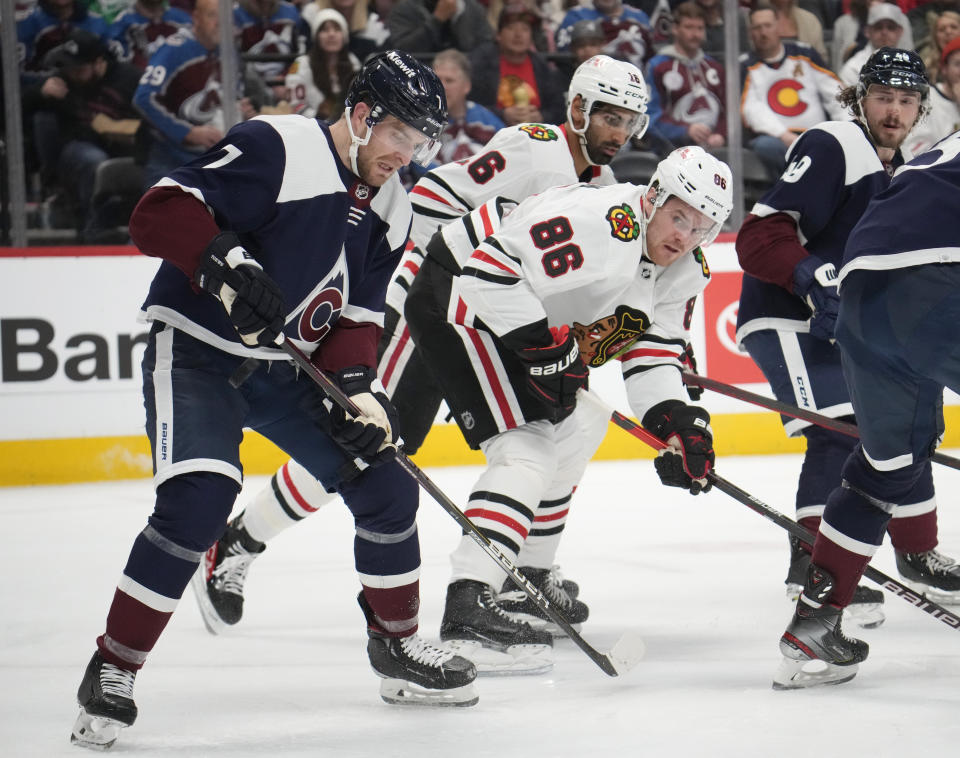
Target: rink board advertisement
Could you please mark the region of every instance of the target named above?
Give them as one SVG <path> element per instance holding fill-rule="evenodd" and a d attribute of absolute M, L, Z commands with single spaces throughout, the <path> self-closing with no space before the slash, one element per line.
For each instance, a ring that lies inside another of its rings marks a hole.
<path fill-rule="evenodd" d="M 0 485 L 121 478 L 150 475 L 149 447 L 145 438 L 140 366 L 149 327 L 139 319 L 140 306 L 160 261 L 139 254 L 134 247 L 0 249 L 0 420 Z M 735 350 L 734 333 L 741 276 L 729 234 L 706 251 L 713 278 L 695 312 L 693 338 L 699 371 L 717 380 L 769 395 L 769 389 L 751 359 Z M 718 454 L 797 451 L 799 442 L 786 440 L 775 414 L 708 392 L 700 402 L 712 412 Z M 416 459 L 422 465 L 460 464 L 482 460 L 464 445 L 457 429 L 441 421 Z M 252 432 L 244 442 L 244 464 L 249 473 L 270 473 L 283 459 L 281 452 Z M 617 365 L 592 371 L 591 386 L 614 408 L 630 413 Z M 648 451 L 622 432 L 611 431 L 598 456 L 606 458 L 647 457 Z"/>

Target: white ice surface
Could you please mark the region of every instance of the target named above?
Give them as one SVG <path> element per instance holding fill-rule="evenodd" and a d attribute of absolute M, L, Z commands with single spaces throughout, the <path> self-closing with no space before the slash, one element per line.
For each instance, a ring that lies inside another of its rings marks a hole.
<path fill-rule="evenodd" d="M 632 673 L 609 679 L 568 640 L 556 644 L 556 667 L 550 675 L 479 680 L 480 704 L 470 709 L 413 709 L 383 704 L 364 652 L 365 637 L 352 565 L 352 524 L 343 505 L 332 505 L 276 539 L 250 572 L 244 620 L 228 637 L 207 634 L 189 590 L 136 683 L 139 722 L 123 732 L 113 752 L 118 755 L 235 758 L 251 756 L 395 756 L 415 758 L 646 756 L 826 757 L 945 756 L 960 754 L 960 633 L 893 596 L 886 597 L 887 624 L 859 634 L 871 644 L 871 656 L 849 684 L 803 692 L 773 692 L 769 682 L 779 659 L 777 642 L 792 610 L 782 592 L 788 542 L 784 530 L 718 491 L 697 498 L 658 485 L 649 461 L 591 464 L 577 496 L 559 558 L 566 575 L 578 581 L 592 612 L 582 634 L 604 651 L 627 629 L 638 629 L 646 640 L 647 656 Z M 68 742 L 76 688 L 99 633 L 126 555 L 152 506 L 151 484 L 147 480 L 108 484 L 0 489 L 0 724 L 0 756 L 87 756 Z M 449 556 L 460 528 L 424 494 L 419 519 L 423 558 L 421 622 L 425 637 L 437 636 Z M 791 517 L 800 458 L 787 456 L 723 459 L 719 473 Z M 959 472 L 937 466 L 942 549 L 960 558 Z M 462 502 L 479 469 L 430 470 L 428 474 L 458 502 Z M 894 575 L 892 550 L 885 544 L 873 565 Z M 251 477 L 237 504 L 243 503 L 267 481 Z"/>

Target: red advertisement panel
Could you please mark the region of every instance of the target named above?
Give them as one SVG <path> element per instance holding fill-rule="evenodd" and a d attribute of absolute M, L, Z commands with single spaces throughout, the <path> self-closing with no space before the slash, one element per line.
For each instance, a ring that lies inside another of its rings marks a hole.
<path fill-rule="evenodd" d="M 738 271 L 733 272 L 713 271 L 709 285 L 703 293 L 706 359 L 700 370 L 716 380 L 732 384 L 765 382 L 762 373 L 747 353 L 738 352 L 735 341 L 736 323 L 742 273 Z"/>

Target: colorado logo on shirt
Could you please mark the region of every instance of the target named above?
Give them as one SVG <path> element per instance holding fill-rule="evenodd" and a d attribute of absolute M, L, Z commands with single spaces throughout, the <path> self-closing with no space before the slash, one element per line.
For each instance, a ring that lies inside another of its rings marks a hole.
<path fill-rule="evenodd" d="M 767 96 L 768 105 L 778 115 L 789 117 L 799 116 L 807 110 L 808 104 L 801 99 L 800 91 L 804 89 L 804 85 L 795 79 L 782 79 L 773 84 L 768 91 Z"/>

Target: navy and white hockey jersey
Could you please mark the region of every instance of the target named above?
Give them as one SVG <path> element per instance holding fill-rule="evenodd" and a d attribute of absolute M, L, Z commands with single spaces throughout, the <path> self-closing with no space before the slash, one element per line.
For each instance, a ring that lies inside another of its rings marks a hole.
<path fill-rule="evenodd" d="M 805 302 L 788 290 L 794 267 L 805 252 L 789 249 L 799 243 L 806 251 L 839 268 L 848 236 L 872 197 L 889 184 L 890 176 L 859 123 L 851 121 L 831 121 L 808 129 L 790 148 L 786 170 L 778 181 L 752 209 L 736 246 L 744 273 L 737 325 L 738 344 L 749 333 L 762 329 L 806 331 L 810 312 Z M 785 214 L 794 221 L 795 239 L 783 239 L 775 235 L 768 240 L 755 236 L 751 239 L 743 230 L 765 222 L 776 214 Z M 894 164 L 903 163 L 898 152 Z"/>
<path fill-rule="evenodd" d="M 385 291 L 407 240 L 411 215 L 409 201 L 396 175 L 378 189 L 362 183 L 338 158 L 327 124 L 299 116 L 261 116 L 235 126 L 214 149 L 160 181 L 141 202 L 131 220 L 131 234 L 143 253 L 165 258 L 152 283 L 143 308 L 147 319 L 165 322 L 228 353 L 271 359 L 284 358 L 284 352 L 271 348 L 249 349 L 240 341 L 221 303 L 207 293 L 197 292 L 189 277 L 196 262 L 176 247 L 194 249 L 197 258 L 218 230 L 237 232 L 247 249 L 282 290 L 288 311 L 284 334 L 309 355 L 337 327 L 347 324 L 354 335 L 362 335 L 367 354 L 342 365 L 376 365 L 376 346 L 382 326 Z M 182 200 L 181 191 L 206 204 L 216 224 L 211 236 L 176 229 L 162 204 Z"/>
<path fill-rule="evenodd" d="M 841 284 L 844 277 L 853 270 L 886 270 L 926 264 L 960 262 L 960 215 L 956 212 L 960 201 L 960 132 L 956 132 L 897 170 L 888 188 L 875 196 L 849 237 L 839 272 Z"/>

